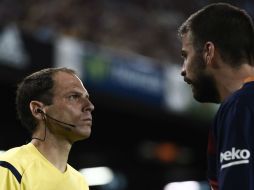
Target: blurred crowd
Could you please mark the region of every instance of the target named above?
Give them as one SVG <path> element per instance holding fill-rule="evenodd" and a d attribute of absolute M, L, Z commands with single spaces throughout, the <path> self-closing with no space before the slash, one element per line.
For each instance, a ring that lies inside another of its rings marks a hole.
<path fill-rule="evenodd" d="M 191 13 L 205 4 L 217 1 L 201 0 L 131 0 L 39 0 L 0 0 L 0 28 L 10 23 L 16 23 L 20 29 L 26 32 L 30 32 L 38 36 L 43 39 L 51 38 L 53 36 L 61 34 L 70 35 L 85 41 L 93 42 L 97 44 L 111 47 L 134 52 L 147 56 L 155 58 L 160 61 L 173 62 L 178 62 L 180 58 L 179 45 L 177 38 L 177 29 L 180 23 Z M 243 7 L 247 7 L 248 11 L 252 11 L 252 16 L 254 11 L 253 3 L 249 0 L 243 0 L 235 3 Z M 234 3 L 234 0 L 228 2 Z"/>

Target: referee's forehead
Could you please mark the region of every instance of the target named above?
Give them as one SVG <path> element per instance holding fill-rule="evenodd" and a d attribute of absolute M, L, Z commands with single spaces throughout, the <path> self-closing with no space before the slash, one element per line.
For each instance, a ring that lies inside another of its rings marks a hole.
<path fill-rule="evenodd" d="M 81 80 L 74 74 L 63 72 L 59 72 L 55 74 L 53 78 L 54 80 L 54 88 L 53 88 L 55 93 L 72 92 L 77 92 L 88 95 L 88 93 L 83 84 Z"/>

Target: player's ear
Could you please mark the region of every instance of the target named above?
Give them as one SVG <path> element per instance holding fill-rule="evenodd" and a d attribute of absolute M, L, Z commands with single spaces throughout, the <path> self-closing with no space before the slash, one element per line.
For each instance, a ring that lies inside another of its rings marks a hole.
<path fill-rule="evenodd" d="M 215 47 L 213 43 L 209 41 L 205 43 L 203 51 L 203 57 L 206 64 L 208 67 L 208 65 L 213 66 L 212 64 L 215 62 L 213 62 L 215 51 Z"/>

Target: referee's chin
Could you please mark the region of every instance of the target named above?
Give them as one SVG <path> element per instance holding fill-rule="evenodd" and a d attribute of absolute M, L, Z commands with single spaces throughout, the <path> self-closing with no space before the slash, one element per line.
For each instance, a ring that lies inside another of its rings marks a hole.
<path fill-rule="evenodd" d="M 73 140 L 74 142 L 77 141 L 88 139 L 91 135 L 91 126 L 87 126 L 85 127 L 77 127 L 73 130 L 75 130 L 74 132 L 74 136 L 75 136 Z"/>

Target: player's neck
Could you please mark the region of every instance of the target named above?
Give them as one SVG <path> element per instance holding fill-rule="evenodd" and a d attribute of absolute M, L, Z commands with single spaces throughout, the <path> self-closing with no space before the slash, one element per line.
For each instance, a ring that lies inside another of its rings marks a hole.
<path fill-rule="evenodd" d="M 254 77 L 254 67 L 253 67 L 249 65 L 245 64 L 240 67 L 241 68 L 236 69 L 228 67 L 223 68 L 218 71 L 218 73 L 215 77 L 215 79 L 217 82 L 218 86 L 218 90 L 222 101 L 225 99 L 237 90 L 238 90 L 243 86 L 245 79 L 247 79 L 249 77 Z"/>

